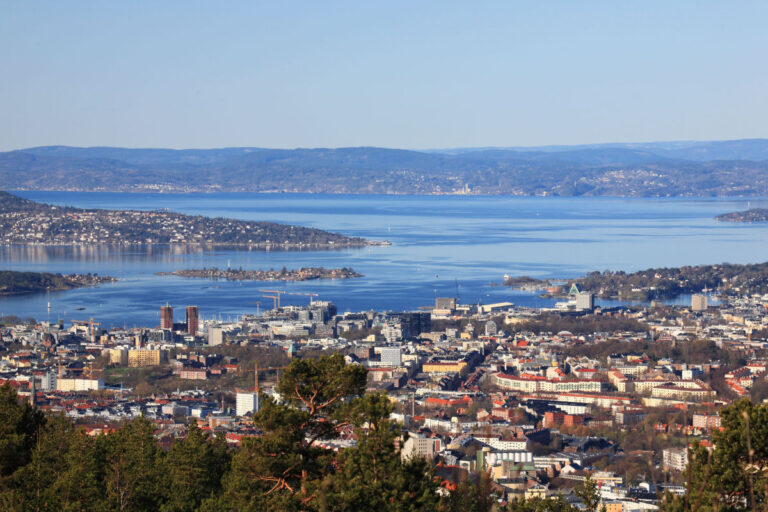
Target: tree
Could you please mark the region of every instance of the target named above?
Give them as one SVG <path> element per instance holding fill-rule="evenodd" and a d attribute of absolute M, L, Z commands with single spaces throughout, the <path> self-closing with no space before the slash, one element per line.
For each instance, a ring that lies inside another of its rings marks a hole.
<path fill-rule="evenodd" d="M 71 435 L 68 449 L 63 457 L 66 467 L 65 471 L 59 475 L 54 486 L 54 490 L 59 499 L 62 511 L 92 511 L 107 510 L 105 483 L 106 462 L 103 441 L 95 439 L 78 430 L 75 435 Z"/>
<path fill-rule="evenodd" d="M 104 449 L 105 471 L 104 480 L 107 503 L 110 509 L 120 511 L 133 511 L 156 510 L 160 503 L 161 491 L 160 487 L 161 478 L 158 446 L 153 434 L 154 428 L 148 419 L 140 417 L 129 422 L 114 433 L 98 438 Z"/>
<path fill-rule="evenodd" d="M 353 512 L 359 510 L 404 511 L 435 510 L 438 505 L 437 484 L 431 476 L 431 468 L 424 459 L 416 457 L 403 462 L 400 451 L 394 443 L 401 437 L 400 427 L 388 419 L 393 407 L 385 394 L 378 393 L 367 395 L 355 401 L 349 412 L 350 421 L 355 427 L 356 446 L 341 451 L 336 462 L 337 469 L 323 480 L 320 490 L 321 509 Z"/>
<path fill-rule="evenodd" d="M 222 435 L 211 439 L 207 433 L 200 429 L 195 421 L 191 421 L 186 439 L 175 439 L 163 462 L 165 484 L 163 488 L 164 503 L 159 510 L 164 511 L 192 512 L 198 508 L 203 500 L 217 494 L 221 489 L 221 480 L 230 463 L 226 443 Z"/>
<path fill-rule="evenodd" d="M 18 469 L 28 463 L 37 438 L 38 431 L 44 423 L 43 415 L 35 410 L 27 403 L 20 404 L 16 391 L 8 384 L 3 384 L 0 388 L 0 482 L 10 476 Z"/>
<path fill-rule="evenodd" d="M 270 398 L 263 399 L 261 410 L 254 415 L 254 424 L 265 433 L 261 437 L 243 439 L 241 450 L 233 456 L 232 469 L 225 484 L 224 501 L 229 509 L 244 510 L 303 510 L 312 508 L 317 504 L 319 482 L 329 469 L 333 461 L 332 453 L 315 445 L 318 440 L 338 438 L 339 430 L 351 424 L 346 417 L 351 410 L 351 401 L 364 395 L 366 380 L 366 369 L 357 365 L 347 366 L 342 356 L 337 354 L 313 360 L 295 360 L 286 369 L 277 386 L 283 401 L 278 402 Z"/>
<path fill-rule="evenodd" d="M 60 415 L 54 415 L 48 417 L 46 422 L 39 430 L 36 436 L 36 442 L 32 450 L 29 463 L 21 468 L 12 475 L 13 486 L 16 490 L 16 500 L 19 504 L 23 504 L 25 510 L 60 510 L 61 506 L 59 498 L 54 486 L 59 477 L 67 470 L 66 460 L 60 455 L 68 451 L 71 438 L 75 433 L 74 425 L 66 418 Z"/>
<path fill-rule="evenodd" d="M 714 432 L 712 439 L 715 448 L 710 451 L 697 442 L 689 450 L 689 463 L 686 472 L 686 495 L 682 497 L 665 496 L 663 510 L 685 511 L 736 510 L 752 510 L 763 509 L 768 503 L 768 413 L 768 405 L 756 405 L 744 398 L 721 411 L 722 430 Z"/>
<path fill-rule="evenodd" d="M 587 512 L 597 512 L 600 501 L 600 493 L 597 484 L 592 480 L 591 475 L 588 474 L 585 479 L 582 485 L 577 487 L 574 491 L 575 495 L 581 499 Z"/>

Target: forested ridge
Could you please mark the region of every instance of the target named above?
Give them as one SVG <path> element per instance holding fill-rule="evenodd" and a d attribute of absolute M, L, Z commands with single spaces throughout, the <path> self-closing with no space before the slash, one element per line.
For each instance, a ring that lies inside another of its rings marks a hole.
<path fill-rule="evenodd" d="M 0 271 L 0 295 L 7 295 L 47 291 L 66 290 L 80 287 L 97 285 L 101 283 L 114 281 L 114 278 L 92 274 L 77 274 L 63 275 L 59 273 L 6 271 Z"/>
<path fill-rule="evenodd" d="M 277 149 L 257 148 L 228 148 L 201 150 L 137 149 L 106 147 L 83 148 L 60 146 L 38 147 L 0 153 L 0 179 L 9 189 L 36 190 L 182 192 L 204 192 L 221 191 L 402 194 L 449 194 L 464 193 L 518 195 L 661 197 L 676 196 L 768 196 L 768 140 L 753 140 L 590 145 L 567 147 L 519 148 L 484 148 L 420 151 L 372 147 Z"/>

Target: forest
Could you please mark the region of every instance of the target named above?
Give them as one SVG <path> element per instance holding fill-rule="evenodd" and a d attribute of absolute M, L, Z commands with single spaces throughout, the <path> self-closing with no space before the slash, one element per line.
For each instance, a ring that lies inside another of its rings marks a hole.
<path fill-rule="evenodd" d="M 59 273 L 6 271 L 0 271 L 0 296 L 48 291 L 66 290 L 81 287 L 92 286 L 107 282 L 114 282 L 115 278 L 93 274 L 77 274 L 63 275 Z"/>

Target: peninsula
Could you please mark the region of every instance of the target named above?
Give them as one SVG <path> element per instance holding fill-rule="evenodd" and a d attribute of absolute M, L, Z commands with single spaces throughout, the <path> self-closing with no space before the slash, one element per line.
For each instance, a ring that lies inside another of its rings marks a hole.
<path fill-rule="evenodd" d="M 161 210 L 150 211 L 85 209 L 57 206 L 39 203 L 0 191 L 0 243 L 12 244 L 68 245 L 120 244 L 124 245 L 145 244 L 178 244 L 284 250 L 325 249 L 359 247 L 378 244 L 358 237 L 351 238 L 340 234 L 299 226 L 182 214 Z"/>
<path fill-rule="evenodd" d="M 768 209 L 764 208 L 754 208 L 743 211 L 729 213 L 716 216 L 715 220 L 726 222 L 747 223 L 768 222 Z"/>
<path fill-rule="evenodd" d="M 102 284 L 116 281 L 114 277 L 100 276 L 96 274 L 72 274 L 66 275 L 49 273 L 27 272 L 9 271 L 0 271 L 0 296 L 32 293 L 50 291 L 60 291 Z"/>
<path fill-rule="evenodd" d="M 676 268 L 655 268 L 629 273 L 617 271 L 592 272 L 580 278 L 565 280 L 537 280 L 526 276 L 522 278 L 505 276 L 504 284 L 516 288 L 545 290 L 547 294 L 555 296 L 566 296 L 574 284 L 579 290 L 593 293 L 599 298 L 639 301 L 672 299 L 681 295 L 699 293 L 705 290 L 709 290 L 723 296 L 736 296 L 740 294 L 768 294 L 768 262 L 756 264 L 734 264 L 726 263 L 715 265 L 687 266 Z"/>
<path fill-rule="evenodd" d="M 363 276 L 350 268 L 328 269 L 322 267 L 306 267 L 293 270 L 289 270 L 284 267 L 280 270 L 246 270 L 241 268 L 237 269 L 221 269 L 213 267 L 209 268 L 178 270 L 168 273 L 156 273 L 156 275 L 172 275 L 189 278 L 218 279 L 237 281 L 302 281 L 324 279 L 349 279 Z"/>

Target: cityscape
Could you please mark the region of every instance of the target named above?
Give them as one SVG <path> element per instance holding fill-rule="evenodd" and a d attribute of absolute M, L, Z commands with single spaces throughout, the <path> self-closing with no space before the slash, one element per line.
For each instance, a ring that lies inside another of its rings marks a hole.
<path fill-rule="evenodd" d="M 9 74 L 0 86 L 0 463 L 0 511 L 241 512 L 755 512 L 768 508 L 768 107 L 768 68 L 759 65 L 758 49 L 768 44 L 768 5 L 744 0 L 725 5 L 678 2 L 568 4 L 352 2 L 278 4 L 174 2 L 146 5 L 76 1 L 66 4 L 0 6 L 0 67 Z"/>

